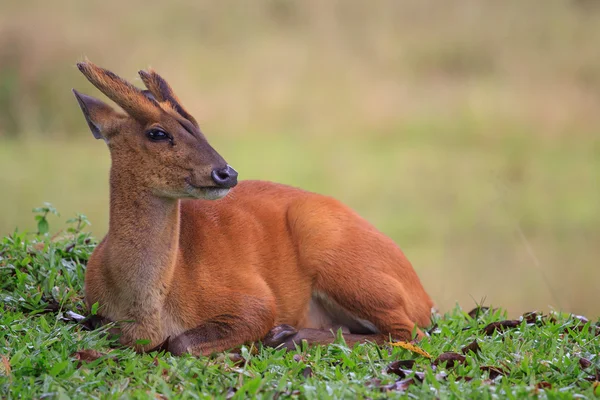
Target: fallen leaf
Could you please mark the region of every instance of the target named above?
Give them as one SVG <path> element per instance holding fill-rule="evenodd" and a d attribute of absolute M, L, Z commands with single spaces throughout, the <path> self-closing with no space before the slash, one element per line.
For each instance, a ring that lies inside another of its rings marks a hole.
<path fill-rule="evenodd" d="M 424 357 L 431 359 L 432 357 L 431 355 L 422 349 L 415 345 L 414 344 L 402 341 L 398 341 L 400 342 L 394 342 L 390 343 L 391 346 L 403 348 L 412 352 L 423 356 Z"/>
<path fill-rule="evenodd" d="M 463 355 L 459 354 L 455 352 L 444 352 L 434 360 L 433 365 L 436 366 L 440 364 L 444 364 L 445 363 L 447 368 L 452 368 L 457 363 L 463 363 L 467 358 Z"/>
<path fill-rule="evenodd" d="M 438 325 L 436 322 L 434 325 L 430 327 L 427 331 L 427 333 L 429 336 L 435 333 L 437 333 Z"/>
<path fill-rule="evenodd" d="M 85 318 L 83 315 L 76 313 L 72 311 L 68 311 L 64 313 L 63 313 L 60 318 L 63 322 L 75 322 L 79 323 L 85 320 Z"/>
<path fill-rule="evenodd" d="M 481 366 L 480 369 L 482 372 L 486 372 L 489 374 L 489 378 L 492 380 L 496 379 L 497 377 L 502 375 L 503 376 L 507 375 L 505 371 L 500 368 L 492 366 Z"/>
<path fill-rule="evenodd" d="M 374 387 L 379 388 L 381 385 L 381 380 L 378 378 L 371 378 L 366 384 L 367 387 Z"/>
<path fill-rule="evenodd" d="M 484 315 L 490 311 L 490 307 L 482 306 L 478 306 L 469 311 L 468 314 L 471 318 L 476 319 L 479 317 Z M 498 309 L 492 309 L 491 311 L 493 312 L 497 310 Z"/>
<path fill-rule="evenodd" d="M 413 368 L 415 364 L 415 360 L 399 360 L 391 363 L 387 366 L 386 372 L 395 374 L 404 377 L 406 376 L 405 371 L 409 370 Z"/>
<path fill-rule="evenodd" d="M 571 316 L 584 324 L 589 322 L 589 319 L 584 316 L 580 315 L 573 315 Z"/>
<path fill-rule="evenodd" d="M 237 392 L 237 388 L 233 387 L 232 387 L 230 388 L 229 388 L 226 395 L 226 399 L 231 399 L 235 394 Z"/>
<path fill-rule="evenodd" d="M 380 389 L 382 392 L 389 391 L 403 391 L 407 390 L 410 386 L 416 382 L 413 378 L 407 378 L 409 379 L 399 380 L 391 384 L 381 386 Z"/>
<path fill-rule="evenodd" d="M 313 376 L 313 371 L 311 367 L 307 366 L 302 372 L 302 374 L 304 378 L 308 378 Z"/>
<path fill-rule="evenodd" d="M 474 352 L 472 353 L 477 354 L 481 349 L 476 339 L 474 341 L 467 345 L 462 348 L 461 351 L 463 354 L 467 354 L 470 352 Z"/>
<path fill-rule="evenodd" d="M 531 311 L 533 312 L 528 312 L 523 314 L 522 316 L 523 320 L 525 320 L 527 324 L 534 324 L 539 322 L 543 322 L 543 320 L 545 316 L 537 311 Z"/>
<path fill-rule="evenodd" d="M 579 363 L 582 369 L 586 369 L 590 367 L 592 365 L 591 361 L 585 358 L 580 358 L 579 361 Z"/>
<path fill-rule="evenodd" d="M 74 352 L 71 356 L 78 360 L 77 367 L 78 368 L 84 363 L 89 363 L 94 361 L 106 355 L 105 354 L 93 349 L 85 349 Z"/>
<path fill-rule="evenodd" d="M 594 375 L 584 378 L 585 380 L 593 382 L 600 382 L 600 371 L 597 367 L 594 374 Z"/>
<path fill-rule="evenodd" d="M 544 381 L 536 383 L 536 388 L 539 389 L 550 389 L 552 388 L 552 384 L 548 382 Z"/>
<path fill-rule="evenodd" d="M 275 400 L 279 399 L 279 397 L 283 395 L 284 396 L 288 397 L 299 396 L 301 392 L 297 389 L 296 389 L 292 391 L 279 391 L 274 394 L 272 399 Z"/>
<path fill-rule="evenodd" d="M 0 357 L 1 362 L 0 367 L 0 375 L 9 376 L 11 375 L 11 367 L 9 359 L 6 356 L 2 355 Z"/>
<path fill-rule="evenodd" d="M 41 252 L 45 247 L 45 243 L 43 242 L 38 242 L 33 245 L 33 247 L 36 251 Z"/>
<path fill-rule="evenodd" d="M 585 325 L 586 327 L 585 323 L 577 323 L 576 325 L 572 326 L 568 326 L 564 328 L 563 333 L 568 335 L 569 331 L 577 332 L 583 332 Z M 590 332 L 596 336 L 600 335 L 600 327 L 599 327 L 591 325 L 589 327 L 589 332 Z"/>
<path fill-rule="evenodd" d="M 463 380 L 467 382 L 471 381 L 474 378 L 467 376 L 458 376 L 454 379 L 458 381 L 461 380 Z"/>
<path fill-rule="evenodd" d="M 508 329 L 512 329 L 517 327 L 522 323 L 517 320 L 505 320 L 503 321 L 494 322 L 489 324 L 483 328 L 483 332 L 488 335 L 492 335 L 495 331 L 502 332 Z"/>

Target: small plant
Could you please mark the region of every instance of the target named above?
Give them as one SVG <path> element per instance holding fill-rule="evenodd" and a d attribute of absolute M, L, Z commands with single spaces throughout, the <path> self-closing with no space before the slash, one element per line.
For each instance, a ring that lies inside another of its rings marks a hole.
<path fill-rule="evenodd" d="M 260 347 L 241 347 L 240 355 L 224 354 L 212 358 L 174 357 L 167 353 L 137 354 L 130 349 L 120 347 L 106 335 L 106 328 L 91 331 L 73 315 L 88 313 L 83 303 L 83 285 L 86 263 L 96 243 L 84 229 L 90 224 L 85 216 L 79 214 L 68 220 L 64 232 L 49 236 L 46 231 L 38 235 L 16 232 L 0 239 L 0 398 L 191 398 L 305 398 L 310 399 L 333 398 L 469 398 L 593 398 L 600 395 L 600 322 L 562 313 L 547 315 L 537 312 L 526 313 L 518 319 L 508 320 L 505 312 L 478 304 L 470 313 L 457 308 L 442 316 L 436 316 L 427 338 L 417 343 L 398 342 L 389 346 L 361 345 L 348 348 L 339 332 L 336 343 L 326 347 L 299 345 L 294 352 Z M 38 222 L 51 214 L 59 215 L 50 205 L 34 209 Z M 101 311 L 96 302 L 89 311 L 93 316 Z"/>
<path fill-rule="evenodd" d="M 44 206 L 32 209 L 34 213 L 36 213 L 35 219 L 37 222 L 37 230 L 38 228 L 37 235 L 43 235 L 49 232 L 49 224 L 47 218 L 49 214 L 54 214 L 52 215 L 60 216 L 57 210 L 49 203 L 45 201 Z"/>
<path fill-rule="evenodd" d="M 76 217 L 68 219 L 66 223 L 71 225 L 68 229 L 67 227 L 67 232 L 69 232 L 75 234 L 79 234 L 86 226 L 90 226 L 91 224 L 86 216 L 82 214 L 78 213 L 77 212 Z"/>

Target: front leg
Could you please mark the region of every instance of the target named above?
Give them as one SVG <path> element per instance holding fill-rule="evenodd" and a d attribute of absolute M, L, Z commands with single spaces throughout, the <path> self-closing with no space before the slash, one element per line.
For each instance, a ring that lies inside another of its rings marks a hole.
<path fill-rule="evenodd" d="M 269 299 L 261 299 L 249 296 L 245 296 L 242 303 L 244 307 L 227 310 L 206 320 L 196 327 L 188 330 L 176 337 L 170 339 L 166 345 L 167 350 L 174 355 L 189 353 L 193 355 L 207 355 L 240 346 L 245 343 L 260 341 L 273 326 L 275 318 L 275 309 L 273 301 Z"/>
<path fill-rule="evenodd" d="M 334 343 L 337 338 L 335 332 L 325 330 L 305 328 L 298 330 L 289 325 L 283 324 L 272 328 L 262 340 L 263 345 L 269 347 L 284 348 L 288 350 L 293 350 L 304 341 L 311 345 L 328 345 Z M 364 343 L 369 342 L 380 345 L 390 342 L 390 336 L 382 334 L 360 334 L 342 333 L 344 340 L 349 347 L 353 347 L 357 343 Z M 394 340 L 410 340 L 411 336 L 410 332 L 406 332 L 406 334 L 398 335 Z"/>

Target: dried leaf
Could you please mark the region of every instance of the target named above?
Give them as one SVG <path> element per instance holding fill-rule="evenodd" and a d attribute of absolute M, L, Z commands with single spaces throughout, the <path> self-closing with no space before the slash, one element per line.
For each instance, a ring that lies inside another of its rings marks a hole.
<path fill-rule="evenodd" d="M 600 382 L 600 370 L 597 368 L 596 367 L 594 375 L 586 377 L 585 380 L 593 382 Z"/>
<path fill-rule="evenodd" d="M 427 331 L 427 333 L 429 336 L 435 333 L 438 328 L 438 324 L 436 322 L 434 325 L 430 327 Z"/>
<path fill-rule="evenodd" d="M 387 366 L 386 373 L 392 373 L 398 375 L 402 378 L 406 376 L 406 371 L 412 369 L 415 364 L 415 360 L 399 360 L 391 363 Z"/>
<path fill-rule="evenodd" d="M 313 376 L 313 371 L 311 367 L 307 366 L 302 372 L 302 374 L 304 378 L 308 378 Z"/>
<path fill-rule="evenodd" d="M 76 313 L 72 311 L 68 311 L 61 315 L 60 319 L 64 322 L 74 322 L 79 323 L 85 320 L 85 318 L 83 315 Z"/>
<path fill-rule="evenodd" d="M 580 358 L 579 361 L 580 366 L 582 369 L 586 369 L 590 367 L 592 365 L 591 361 L 585 358 Z"/>
<path fill-rule="evenodd" d="M 570 330 L 571 331 L 578 332 L 583 332 L 585 325 L 586 327 L 585 323 L 576 323 L 576 325 L 572 326 L 565 327 L 563 331 L 564 334 L 568 334 Z M 596 336 L 600 335 L 600 327 L 599 327 L 591 325 L 589 327 L 589 332 L 590 332 Z"/>
<path fill-rule="evenodd" d="M 0 357 L 1 364 L 0 362 L 0 375 L 6 376 L 10 376 L 11 374 L 11 367 L 9 359 L 6 356 L 2 355 Z"/>
<path fill-rule="evenodd" d="M 456 381 L 463 380 L 467 382 L 471 381 L 474 378 L 467 376 L 457 376 L 455 379 Z"/>
<path fill-rule="evenodd" d="M 99 358 L 105 355 L 105 354 L 93 349 L 85 349 L 77 351 L 76 352 L 72 354 L 72 356 L 79 360 L 89 362 L 94 361 Z"/>
<path fill-rule="evenodd" d="M 589 321 L 589 319 L 584 316 L 580 315 L 572 315 L 572 317 L 584 324 L 588 323 Z"/>
<path fill-rule="evenodd" d="M 400 342 L 395 342 L 389 343 L 393 346 L 396 347 L 400 347 L 427 358 L 431 359 L 432 357 L 431 355 L 422 349 L 415 345 L 414 344 L 402 341 L 398 341 Z"/>
<path fill-rule="evenodd" d="M 477 354 L 481 349 L 476 339 L 474 341 L 467 345 L 462 348 L 461 351 L 463 354 L 467 354 L 470 352 L 474 352 L 472 353 Z"/>
<path fill-rule="evenodd" d="M 373 378 L 369 380 L 366 385 L 368 387 L 372 387 L 379 388 L 381 385 L 381 380 L 378 378 Z"/>
<path fill-rule="evenodd" d="M 503 376 L 507 375 L 505 371 L 502 369 L 497 367 L 491 366 L 481 366 L 480 369 L 483 372 L 488 372 L 490 379 L 493 380 L 502 375 Z"/>
<path fill-rule="evenodd" d="M 106 355 L 105 354 L 93 349 L 84 349 L 75 352 L 71 356 L 78 360 L 77 367 L 78 369 L 84 363 L 89 363 L 94 361 Z"/>
<path fill-rule="evenodd" d="M 471 318 L 476 319 L 484 315 L 490 311 L 490 307 L 482 306 L 478 306 L 476 307 L 467 313 Z M 498 309 L 492 309 L 491 311 L 493 312 L 497 310 Z"/>
<path fill-rule="evenodd" d="M 299 396 L 300 394 L 300 392 L 297 388 L 296 390 L 290 391 L 281 391 L 277 392 L 274 394 L 272 399 L 274 400 L 278 400 L 281 395 L 288 397 Z"/>
<path fill-rule="evenodd" d="M 467 358 L 463 355 L 459 354 L 455 352 L 444 352 L 439 357 L 434 360 L 433 365 L 437 366 L 437 365 L 445 363 L 447 368 L 452 368 L 457 363 L 463 363 Z"/>
<path fill-rule="evenodd" d="M 539 322 L 543 322 L 543 318 L 545 318 L 545 316 L 537 311 L 533 311 L 531 312 L 527 312 L 522 315 L 522 319 L 525 320 L 527 324 L 535 324 Z"/>
<path fill-rule="evenodd" d="M 234 387 L 230 387 L 232 388 L 229 388 L 226 395 L 226 399 L 230 399 L 234 397 L 235 393 L 237 392 L 237 388 Z"/>
<path fill-rule="evenodd" d="M 517 320 L 506 320 L 502 321 L 494 322 L 489 324 L 483 328 L 483 332 L 488 335 L 492 335 L 495 331 L 502 332 L 508 329 L 512 329 L 518 327 L 521 322 Z"/>
<path fill-rule="evenodd" d="M 400 392 L 407 390 L 410 386 L 416 382 L 413 378 L 407 378 L 409 379 L 400 380 L 388 385 L 384 385 L 380 387 L 381 392 L 392 391 L 402 391 Z"/>
<path fill-rule="evenodd" d="M 548 382 L 545 381 L 541 381 L 536 384 L 536 388 L 539 389 L 550 389 L 552 388 L 552 384 Z"/>

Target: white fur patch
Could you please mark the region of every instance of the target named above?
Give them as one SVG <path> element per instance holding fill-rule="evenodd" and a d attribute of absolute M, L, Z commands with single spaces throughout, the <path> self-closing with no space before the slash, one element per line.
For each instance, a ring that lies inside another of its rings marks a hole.
<path fill-rule="evenodd" d="M 314 291 L 312 294 L 310 315 L 311 319 L 311 324 L 321 329 L 328 329 L 338 327 L 343 327 L 347 328 L 354 333 L 379 333 L 378 328 L 372 322 L 360 318 L 354 315 L 324 293 L 319 291 Z"/>

